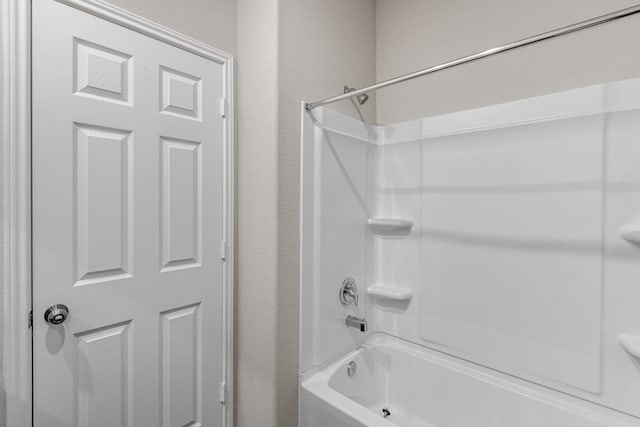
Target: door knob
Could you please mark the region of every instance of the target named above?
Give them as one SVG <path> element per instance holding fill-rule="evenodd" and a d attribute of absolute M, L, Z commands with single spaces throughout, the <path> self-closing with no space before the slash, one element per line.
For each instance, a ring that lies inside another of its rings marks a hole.
<path fill-rule="evenodd" d="M 44 315 L 45 320 L 47 324 L 52 325 L 58 325 L 63 323 L 67 319 L 69 314 L 69 310 L 67 306 L 62 304 L 55 304 L 47 309 Z"/>

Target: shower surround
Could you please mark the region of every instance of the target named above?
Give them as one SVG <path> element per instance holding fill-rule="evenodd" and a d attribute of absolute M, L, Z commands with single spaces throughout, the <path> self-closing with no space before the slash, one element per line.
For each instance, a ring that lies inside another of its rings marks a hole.
<path fill-rule="evenodd" d="M 640 299 L 640 168 L 640 78 L 584 88 L 516 102 L 386 126 L 372 126 L 322 108 L 302 113 L 301 307 L 300 366 L 302 427 L 324 424 L 315 414 L 332 412 L 343 425 L 374 425 L 364 419 L 371 417 L 400 426 L 461 426 L 457 412 L 473 401 L 473 387 L 483 387 L 498 400 L 474 408 L 474 427 L 544 425 L 550 427 L 640 425 L 640 314 L 636 302 Z M 358 306 L 341 304 L 337 292 L 346 277 L 355 279 L 360 298 Z M 367 319 L 368 333 L 345 326 L 346 315 Z M 385 390 L 374 398 L 377 407 L 370 410 L 359 396 Z M 504 401 L 515 401 L 522 415 L 518 424 Z M 357 359 L 362 369 L 347 378 L 346 364 Z M 396 348 L 383 358 L 378 344 L 381 340 Z M 440 412 L 420 411 L 449 396 L 458 398 L 437 403 Z M 367 386 L 366 375 L 372 375 L 381 387 Z M 571 421 L 555 410 L 570 407 Z M 402 388 L 411 390 L 411 397 L 399 397 Z M 366 409 L 366 414 L 353 410 L 353 404 Z M 349 405 L 341 404 L 337 396 L 346 396 Z M 450 418 L 442 414 L 442 408 L 449 408 Z"/>

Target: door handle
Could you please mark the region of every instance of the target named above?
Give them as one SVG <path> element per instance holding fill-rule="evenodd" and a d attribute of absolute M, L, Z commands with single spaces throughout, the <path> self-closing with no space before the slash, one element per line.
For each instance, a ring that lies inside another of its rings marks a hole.
<path fill-rule="evenodd" d="M 65 322 L 68 317 L 69 313 L 69 309 L 66 305 L 60 304 L 56 304 L 46 309 L 44 316 L 45 322 L 50 325 L 59 325 Z"/>

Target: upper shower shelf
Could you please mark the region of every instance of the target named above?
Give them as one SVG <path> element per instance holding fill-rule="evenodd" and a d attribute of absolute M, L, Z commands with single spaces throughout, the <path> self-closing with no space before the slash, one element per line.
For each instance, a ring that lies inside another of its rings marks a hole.
<path fill-rule="evenodd" d="M 375 284 L 368 287 L 367 291 L 369 295 L 383 299 L 399 301 L 407 301 L 412 299 L 413 293 L 411 289 L 402 287 L 392 286 L 379 283 L 380 284 Z"/>
<path fill-rule="evenodd" d="M 413 225 L 413 221 L 408 219 L 400 219 L 375 217 L 376 218 L 369 218 L 367 222 L 369 227 L 374 234 L 382 236 L 404 236 L 409 234 Z"/>
<path fill-rule="evenodd" d="M 640 224 L 634 224 L 630 224 L 622 226 L 619 231 L 620 235 L 626 240 L 631 243 L 636 244 L 640 244 Z"/>
<path fill-rule="evenodd" d="M 640 337 L 632 335 L 626 334 L 622 334 L 618 336 L 618 338 L 620 344 L 628 353 L 637 358 L 640 358 Z"/>

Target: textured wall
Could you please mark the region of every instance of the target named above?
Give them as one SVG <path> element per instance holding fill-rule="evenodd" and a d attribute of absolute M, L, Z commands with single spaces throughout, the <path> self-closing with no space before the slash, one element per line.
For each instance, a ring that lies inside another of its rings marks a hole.
<path fill-rule="evenodd" d="M 511 52 L 378 91 L 378 122 L 387 124 L 440 113 L 472 108 L 594 84 L 640 76 L 640 56 L 637 52 L 637 41 L 640 37 L 640 15 Z M 377 0 L 377 80 L 385 79 L 456 58 L 636 4 L 637 0 L 488 0 L 479 3 L 473 0 Z"/>
<path fill-rule="evenodd" d="M 237 387 L 237 426 L 297 427 L 298 306 L 298 243 L 300 102 L 338 94 L 343 84 L 364 85 L 375 80 L 375 4 L 373 0 L 354 0 L 346 2 L 338 0 L 238 0 L 238 91 L 239 95 L 238 184 Z M 356 117 L 359 113 L 350 102 L 337 106 L 343 111 Z M 361 111 L 371 119 L 374 113 L 373 100 Z"/>
<path fill-rule="evenodd" d="M 312 101 L 341 93 L 343 84 L 359 87 L 369 84 L 375 80 L 375 0 L 280 0 L 280 83 L 279 113 L 278 222 L 278 306 L 277 328 L 283 345 L 279 350 L 277 372 L 281 382 L 277 390 L 278 406 L 278 427 L 292 427 L 297 425 L 298 325 L 299 278 L 299 236 L 300 130 L 300 104 L 302 100 Z M 372 95 L 366 105 L 357 108 L 351 101 L 344 101 L 331 107 L 346 114 L 370 121 L 375 121 L 375 96 Z"/>
<path fill-rule="evenodd" d="M 107 0 L 112 4 L 123 8 L 167 27 L 187 35 L 231 54 L 236 54 L 236 0 Z"/>
<path fill-rule="evenodd" d="M 276 374 L 277 352 L 281 346 L 276 328 L 277 268 L 277 224 L 278 116 L 277 101 L 278 91 L 277 0 L 238 0 L 238 103 L 237 214 L 236 363 L 236 425 L 241 426 L 276 426 L 276 394 L 278 379 Z"/>

